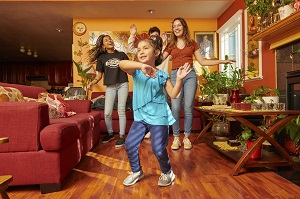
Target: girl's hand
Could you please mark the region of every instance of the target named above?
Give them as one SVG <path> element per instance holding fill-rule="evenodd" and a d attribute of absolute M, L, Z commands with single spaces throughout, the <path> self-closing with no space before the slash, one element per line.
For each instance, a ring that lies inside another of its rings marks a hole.
<path fill-rule="evenodd" d="M 161 35 L 161 36 L 163 43 L 166 43 L 167 41 L 167 33 L 165 32 L 164 31 Z"/>
<path fill-rule="evenodd" d="M 191 71 L 192 69 L 189 63 L 186 63 L 178 69 L 177 74 L 177 78 L 182 79 L 186 77 Z"/>
<path fill-rule="evenodd" d="M 137 28 L 136 28 L 135 24 L 131 24 L 133 25 L 130 25 L 130 34 L 134 36 L 137 32 Z"/>
<path fill-rule="evenodd" d="M 151 66 L 146 64 L 142 64 L 141 70 L 144 74 L 144 75 L 148 77 L 155 78 L 156 76 L 156 72 L 155 68 L 154 68 Z"/>

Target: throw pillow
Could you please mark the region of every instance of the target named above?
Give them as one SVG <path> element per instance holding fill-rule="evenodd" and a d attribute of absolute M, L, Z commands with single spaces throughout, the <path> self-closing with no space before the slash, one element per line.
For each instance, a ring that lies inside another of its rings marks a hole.
<path fill-rule="evenodd" d="M 17 101 L 23 101 L 23 95 L 20 90 L 16 89 L 17 88 L 8 87 L 4 87 L 0 86 L 0 102 Z"/>
<path fill-rule="evenodd" d="M 67 117 L 74 115 L 76 113 L 72 111 L 70 105 L 63 99 L 61 95 L 57 94 L 49 94 L 48 92 L 46 99 L 46 101 L 49 107 L 49 114 L 50 118 Z"/>

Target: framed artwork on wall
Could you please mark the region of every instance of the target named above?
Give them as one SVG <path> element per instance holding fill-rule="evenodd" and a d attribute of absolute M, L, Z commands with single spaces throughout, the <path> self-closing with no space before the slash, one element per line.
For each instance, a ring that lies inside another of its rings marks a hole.
<path fill-rule="evenodd" d="M 167 31 L 169 32 L 166 32 L 167 38 L 167 43 L 169 43 L 170 42 L 171 32 Z"/>
<path fill-rule="evenodd" d="M 217 34 L 216 32 L 200 31 L 195 31 L 195 40 L 196 42 L 199 46 L 200 52 L 203 57 L 207 59 L 218 59 L 218 55 L 217 38 Z"/>

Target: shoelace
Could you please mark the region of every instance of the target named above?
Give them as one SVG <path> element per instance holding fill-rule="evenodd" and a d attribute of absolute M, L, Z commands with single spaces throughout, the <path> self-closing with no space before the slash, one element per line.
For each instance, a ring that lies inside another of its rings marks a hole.
<path fill-rule="evenodd" d="M 160 179 L 164 180 L 168 180 L 168 174 L 166 174 L 162 173 L 159 179 L 162 180 Z"/>
<path fill-rule="evenodd" d="M 133 172 L 131 171 L 126 172 L 129 174 L 132 179 L 133 177 Z"/>
<path fill-rule="evenodd" d="M 186 138 L 184 139 L 184 143 L 189 144 L 191 144 L 190 140 Z"/>

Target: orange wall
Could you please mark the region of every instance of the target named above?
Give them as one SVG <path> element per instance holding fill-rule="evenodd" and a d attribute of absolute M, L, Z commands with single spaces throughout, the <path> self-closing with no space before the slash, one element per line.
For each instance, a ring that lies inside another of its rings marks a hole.
<path fill-rule="evenodd" d="M 77 36 L 73 33 L 73 52 L 79 50 L 78 43 L 78 39 L 79 41 L 80 37 L 83 42 L 88 41 L 89 37 L 88 31 L 129 31 L 130 25 L 134 23 L 137 27 L 139 31 L 147 31 L 151 27 L 156 26 L 160 28 L 161 32 L 167 31 L 171 31 L 170 25 L 173 19 L 74 19 L 73 24 L 80 21 L 84 23 L 87 27 L 87 32 L 82 36 Z M 217 19 L 186 19 L 189 26 L 190 32 L 193 39 L 194 37 L 194 31 L 217 31 Z M 82 86 L 76 81 L 81 78 L 76 74 L 77 70 L 75 66 L 73 66 L 74 73 L 73 78 L 74 86 Z M 105 91 L 105 87 L 103 85 L 102 80 L 98 85 L 94 87 L 94 91 Z M 130 80 L 130 91 L 132 90 L 131 77 Z M 78 58 L 73 55 L 73 59 L 78 60 Z"/>
<path fill-rule="evenodd" d="M 247 93 L 251 93 L 251 91 L 255 88 L 260 85 L 272 87 L 274 88 L 277 87 L 276 80 L 276 74 L 277 76 L 276 67 L 276 61 L 275 50 L 269 50 L 270 45 L 266 42 L 262 42 L 262 74 L 263 78 L 259 80 L 249 80 L 245 83 L 245 87 L 247 91 Z M 235 0 L 232 5 L 228 8 L 226 12 L 223 13 L 217 21 L 218 21 L 218 28 L 219 28 L 234 14 L 240 9 L 245 9 L 245 4 L 243 0 Z M 243 35 L 248 34 L 244 32 L 244 26 L 242 27 Z M 243 49 L 245 48 L 244 45 L 245 42 L 243 37 Z"/>

